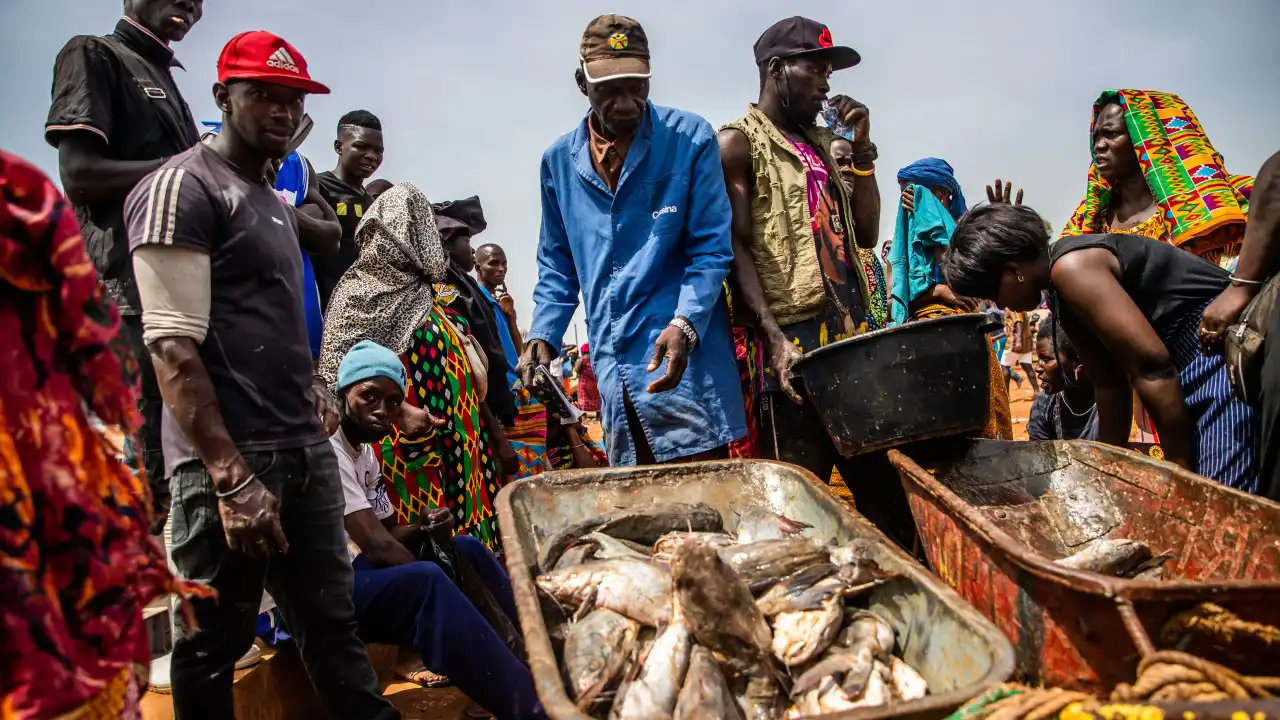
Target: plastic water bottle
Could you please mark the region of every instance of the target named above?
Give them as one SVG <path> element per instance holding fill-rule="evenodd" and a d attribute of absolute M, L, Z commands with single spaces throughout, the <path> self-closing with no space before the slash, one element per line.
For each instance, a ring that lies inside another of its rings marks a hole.
<path fill-rule="evenodd" d="M 853 141 L 853 129 L 843 124 L 839 115 L 837 108 L 824 100 L 822 110 L 822 116 L 827 126 L 833 133 L 850 141 Z"/>

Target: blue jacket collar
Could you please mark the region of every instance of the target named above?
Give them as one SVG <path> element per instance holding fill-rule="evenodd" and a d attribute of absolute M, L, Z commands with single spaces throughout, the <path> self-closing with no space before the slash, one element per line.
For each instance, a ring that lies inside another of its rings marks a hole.
<path fill-rule="evenodd" d="M 575 168 L 583 179 L 607 194 L 616 195 L 620 192 L 635 169 L 643 160 L 649 151 L 656 119 L 656 111 L 652 102 L 647 102 L 645 117 L 629 149 L 622 173 L 616 191 L 610 191 L 594 168 L 589 147 L 590 131 L 588 125 L 591 110 L 586 114 L 575 132 L 571 142 L 573 160 Z"/>

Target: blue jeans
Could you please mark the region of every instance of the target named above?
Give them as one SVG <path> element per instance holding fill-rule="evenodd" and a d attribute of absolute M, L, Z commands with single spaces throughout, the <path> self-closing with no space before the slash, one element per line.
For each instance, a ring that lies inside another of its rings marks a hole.
<path fill-rule="evenodd" d="M 450 678 L 456 687 L 500 720 L 544 718 L 529 669 L 518 660 L 481 614 L 435 563 L 421 562 L 386 568 L 375 568 L 361 555 L 354 559 L 355 580 L 353 593 L 359 637 L 368 643 L 380 643 L 411 647 L 419 652 L 427 669 Z M 514 621 L 517 616 L 510 583 L 503 568 L 478 539 L 459 535 L 454 540 L 458 553 L 468 559 L 503 611 Z"/>

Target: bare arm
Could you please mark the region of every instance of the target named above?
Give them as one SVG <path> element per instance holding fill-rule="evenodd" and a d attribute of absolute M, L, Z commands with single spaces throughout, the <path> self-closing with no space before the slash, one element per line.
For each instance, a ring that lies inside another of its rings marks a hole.
<path fill-rule="evenodd" d="M 1099 441 L 1119 447 L 1126 446 L 1130 436 L 1133 413 L 1132 401 L 1133 393 L 1128 376 L 1108 355 L 1106 350 L 1094 335 L 1085 328 L 1068 323 L 1065 318 L 1061 318 L 1065 329 L 1075 347 L 1087 374 L 1094 386 L 1099 422 Z"/>
<path fill-rule="evenodd" d="M 179 429 L 192 443 L 197 454 L 206 467 L 218 491 L 222 492 L 231 489 L 248 476 L 248 468 L 227 431 L 211 380 L 194 341 L 189 338 L 168 337 L 160 339 L 150 344 L 149 349 L 163 399 Z"/>
<path fill-rule="evenodd" d="M 107 145 L 103 139 L 88 131 L 65 132 L 58 143 L 60 177 L 67 196 L 73 204 L 81 205 L 100 202 L 123 202 L 133 188 L 147 175 L 161 167 L 165 160 L 126 161 L 114 160 L 102 157 Z"/>
<path fill-rule="evenodd" d="M 388 567 L 410 564 L 418 560 L 405 545 L 393 535 L 391 530 L 379 521 L 371 509 L 363 509 L 346 515 L 343 520 L 346 531 L 369 563 L 377 567 Z M 404 534 L 409 536 L 419 531 L 417 527 L 409 527 Z"/>
<path fill-rule="evenodd" d="M 1108 354 L 1123 369 L 1157 426 L 1166 459 L 1189 469 L 1191 463 L 1192 418 L 1186 408 L 1177 370 L 1165 344 L 1119 282 L 1119 262 L 1113 254 L 1103 248 L 1089 248 L 1071 252 L 1056 263 L 1052 271 L 1053 282 L 1063 301 L 1067 303 Z M 1099 388 L 1100 431 L 1110 438 L 1117 434 L 1119 418 L 1109 418 L 1103 425 L 1104 402 L 1118 406 L 1120 401 Z M 1089 360 L 1085 358 L 1086 366 L 1093 370 Z"/>
<path fill-rule="evenodd" d="M 311 253 L 325 255 L 337 252 L 341 241 L 342 230 L 336 214 L 320 194 L 318 179 L 308 159 L 304 160 L 308 167 L 308 186 L 303 205 L 295 208 L 298 224 L 299 239 L 301 247 Z"/>

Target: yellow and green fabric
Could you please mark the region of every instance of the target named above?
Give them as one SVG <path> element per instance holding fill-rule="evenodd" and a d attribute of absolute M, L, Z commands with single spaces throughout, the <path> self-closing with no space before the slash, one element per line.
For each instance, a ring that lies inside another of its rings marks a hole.
<path fill-rule="evenodd" d="M 1224 158 L 1216 151 L 1190 107 L 1177 95 L 1157 91 L 1121 89 L 1103 92 L 1094 105 L 1093 125 L 1103 105 L 1118 100 L 1144 176 L 1159 209 L 1157 216 L 1132 232 L 1159 239 L 1215 262 L 1224 262 L 1239 253 L 1254 177 L 1228 173 Z M 1109 232 L 1108 210 L 1111 188 L 1091 164 L 1085 196 L 1061 236 Z"/>

